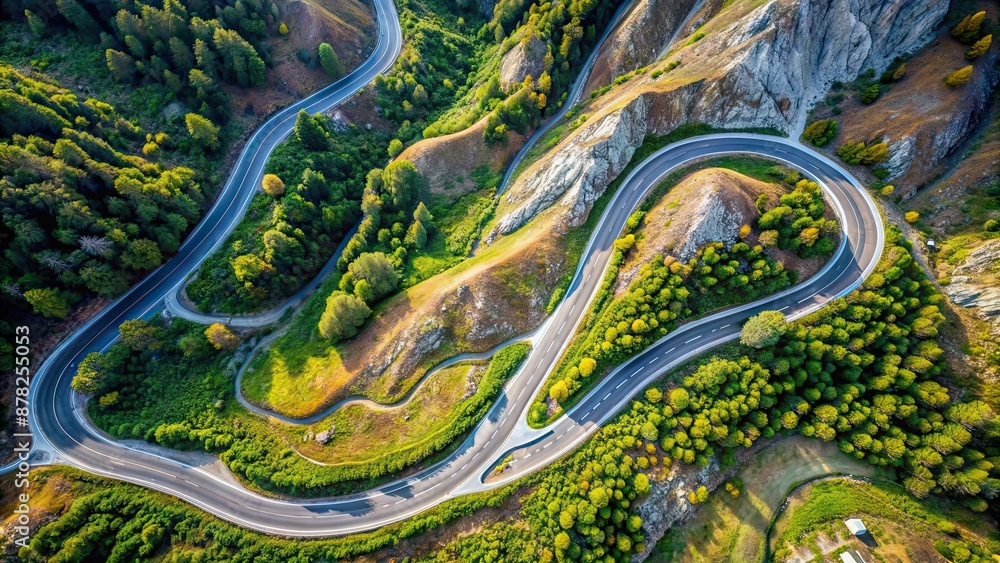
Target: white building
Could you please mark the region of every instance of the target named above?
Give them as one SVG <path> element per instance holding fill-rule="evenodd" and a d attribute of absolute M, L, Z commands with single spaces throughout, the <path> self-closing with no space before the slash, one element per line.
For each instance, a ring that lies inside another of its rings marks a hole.
<path fill-rule="evenodd" d="M 852 518 L 845 521 L 845 523 L 849 531 L 856 536 L 861 536 L 866 534 L 867 530 L 865 526 L 861 520 L 857 518 Z"/>

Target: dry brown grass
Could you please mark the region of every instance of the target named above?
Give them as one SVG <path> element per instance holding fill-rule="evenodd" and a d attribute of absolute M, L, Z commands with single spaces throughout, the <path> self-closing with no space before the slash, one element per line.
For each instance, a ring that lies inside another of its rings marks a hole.
<path fill-rule="evenodd" d="M 270 40 L 272 60 L 264 85 L 252 88 L 241 88 L 227 84 L 223 87 L 230 95 L 230 105 L 233 118 L 245 132 L 250 133 L 271 113 L 330 84 L 332 80 L 319 65 L 311 69 L 297 58 L 300 48 L 314 53 L 321 41 L 333 45 L 347 72 L 357 67 L 370 52 L 374 44 L 374 16 L 370 6 L 360 0 L 291 0 L 278 3 L 282 15 L 281 20 L 289 26 L 289 35 L 276 36 Z M 241 144 L 233 143 L 238 149 Z"/>
<path fill-rule="evenodd" d="M 881 138 L 890 143 L 911 137 L 915 142 L 913 162 L 903 175 L 892 180 L 897 193 L 910 197 L 957 165 L 962 167 L 962 177 L 971 180 L 997 174 L 991 169 L 997 160 L 984 155 L 967 160 L 961 147 L 953 154 L 943 154 L 942 147 L 950 126 L 964 123 L 971 117 L 979 120 L 983 111 L 981 95 L 972 93 L 986 90 L 994 72 L 990 71 L 1000 56 L 1000 51 L 994 48 L 972 63 L 975 69 L 972 81 L 958 88 L 947 87 L 942 80 L 951 72 L 970 63 L 963 57 L 967 46 L 951 38 L 948 29 L 942 27 L 935 38 L 906 61 L 906 74 L 901 80 L 882 86 L 883 94 L 871 105 L 860 104 L 855 93 L 845 90 L 846 99 L 838 105 L 842 113 L 836 115 L 822 103 L 814 109 L 812 119 L 834 118 L 840 123 L 840 133 L 827 149 L 833 154 L 839 145 L 849 140 L 869 141 Z M 980 1 L 975 9 L 986 10 L 992 19 L 998 17 L 995 3 Z"/>
<path fill-rule="evenodd" d="M 509 132 L 507 144 L 488 147 L 483 138 L 487 116 L 463 131 L 419 141 L 405 150 L 398 158 L 410 160 L 428 180 L 430 193 L 443 194 L 451 198 L 456 198 L 478 188 L 468 173 L 483 165 L 494 171 L 502 171 L 527 139 L 515 131 Z"/>
<path fill-rule="evenodd" d="M 486 362 L 460 364 L 440 370 L 429 377 L 405 404 L 378 409 L 366 404 L 349 404 L 339 409 L 332 415 L 306 428 L 275 423 L 276 428 L 288 445 L 301 455 L 315 462 L 327 465 L 358 465 L 414 448 L 432 439 L 445 428 L 453 409 L 474 390 L 486 369 Z M 324 445 L 312 440 L 313 435 L 335 428 L 332 439 Z"/>
<path fill-rule="evenodd" d="M 292 357 L 273 346 L 244 378 L 244 394 L 288 416 L 308 416 L 352 394 L 364 395 L 380 402 L 393 402 L 407 393 L 433 365 L 458 353 L 485 351 L 510 338 L 534 329 L 544 319 L 544 307 L 559 278 L 567 268 L 566 241 L 543 216 L 514 235 L 502 238 L 488 247 L 481 247 L 476 256 L 395 296 L 377 309 L 375 318 L 354 339 L 335 345 L 322 344 L 304 357 Z M 422 353 L 413 346 L 421 329 L 428 321 L 444 327 L 444 344 L 433 350 Z"/>

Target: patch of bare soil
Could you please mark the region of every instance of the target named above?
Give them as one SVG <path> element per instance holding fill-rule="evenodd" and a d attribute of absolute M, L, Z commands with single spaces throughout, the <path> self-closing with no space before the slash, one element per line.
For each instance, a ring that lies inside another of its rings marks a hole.
<path fill-rule="evenodd" d="M 269 40 L 271 63 L 263 85 L 249 89 L 227 84 L 224 88 L 230 96 L 230 107 L 237 130 L 246 135 L 253 131 L 264 119 L 275 111 L 334 82 L 319 65 L 316 56 L 318 45 L 324 41 L 332 46 L 342 62 L 345 72 L 349 72 L 361 64 L 375 45 L 375 24 L 372 6 L 361 0 L 293 0 L 279 2 L 281 21 L 288 26 L 289 32 L 286 36 L 274 36 Z M 309 62 L 303 62 L 299 56 L 300 50 L 309 54 Z M 232 144 L 236 153 L 243 143 Z"/>
<path fill-rule="evenodd" d="M 955 150 L 988 111 L 990 86 L 998 79 L 993 68 L 1000 54 L 995 48 L 972 63 L 975 69 L 973 79 L 962 87 L 952 88 L 943 83 L 944 78 L 958 68 L 970 64 L 963 56 L 967 46 L 951 38 L 947 29 L 942 29 L 936 38 L 907 61 L 905 75 L 900 81 L 882 87 L 884 93 L 871 105 L 860 104 L 856 94 L 846 91 L 847 97 L 840 104 L 841 114 L 835 115 L 823 105 L 817 106 L 813 118 L 835 117 L 840 125 L 840 133 L 829 149 L 830 153 L 847 140 L 866 141 L 882 139 L 890 143 L 892 150 L 899 152 L 901 175 L 891 180 L 898 193 L 910 197 L 920 188 L 941 175 L 963 157 L 960 150 Z M 996 174 L 992 168 L 996 161 L 996 152 L 991 157 L 985 155 L 966 164 L 962 177 L 973 179 Z M 995 13 L 996 7 L 983 2 L 982 8 Z"/>
<path fill-rule="evenodd" d="M 392 400 L 403 395 L 435 364 L 458 353 L 486 351 L 515 336 L 528 332 L 538 326 L 545 317 L 545 306 L 560 277 L 567 268 L 565 239 L 548 229 L 536 226 L 505 240 L 505 244 L 487 248 L 481 257 L 464 262 L 401 293 L 380 307 L 374 320 L 360 334 L 337 349 L 342 362 L 322 368 L 317 384 L 325 397 L 317 411 L 356 391 L 380 400 Z"/>
<path fill-rule="evenodd" d="M 493 170 L 502 170 L 526 141 L 526 136 L 510 131 L 506 144 L 488 147 L 483 138 L 487 117 L 485 117 L 471 127 L 459 132 L 423 140 L 407 148 L 399 157 L 411 161 L 428 180 L 431 193 L 444 194 L 455 199 L 476 189 L 477 185 L 467 173 L 483 165 Z"/>
<path fill-rule="evenodd" d="M 326 113 L 336 122 L 351 124 L 367 129 L 374 129 L 388 133 L 395 132 L 395 126 L 380 115 L 375 100 L 375 90 L 372 85 L 361 90 L 349 99 Z"/>

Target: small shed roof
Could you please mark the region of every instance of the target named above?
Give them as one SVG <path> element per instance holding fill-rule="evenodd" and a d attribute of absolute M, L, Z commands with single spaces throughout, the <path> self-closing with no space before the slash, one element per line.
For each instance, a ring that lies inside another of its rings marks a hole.
<path fill-rule="evenodd" d="M 843 563 L 859 563 L 857 559 L 849 552 L 842 552 L 841 555 L 841 559 Z"/>
<path fill-rule="evenodd" d="M 866 527 L 860 519 L 856 518 L 852 518 L 845 521 L 846 526 L 851 533 L 857 536 L 864 535 L 867 531 Z"/>

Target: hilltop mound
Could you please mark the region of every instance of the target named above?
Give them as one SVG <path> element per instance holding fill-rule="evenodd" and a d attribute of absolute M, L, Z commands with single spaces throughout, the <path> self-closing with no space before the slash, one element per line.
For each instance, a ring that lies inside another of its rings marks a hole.
<path fill-rule="evenodd" d="M 460 171 L 471 171 L 484 165 L 492 171 L 502 170 L 523 144 L 526 137 L 512 130 L 508 135 L 508 141 L 505 145 L 487 146 L 483 137 L 487 116 L 474 125 L 460 132 L 422 140 L 407 148 L 398 158 L 410 160 L 427 180 L 431 193 L 442 194 L 455 198 L 478 188 L 472 178 L 456 173 Z"/>

